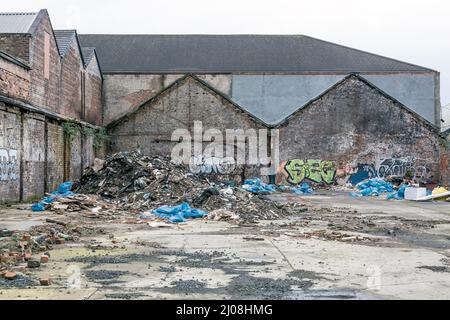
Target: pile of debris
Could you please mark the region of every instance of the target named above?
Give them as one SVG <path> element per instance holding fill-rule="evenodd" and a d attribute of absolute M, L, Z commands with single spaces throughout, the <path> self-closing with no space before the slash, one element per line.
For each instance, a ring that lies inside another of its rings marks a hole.
<path fill-rule="evenodd" d="M 143 156 L 139 151 L 117 153 L 106 159 L 101 168 L 89 168 L 82 177 L 76 192 L 86 194 L 95 194 L 112 203 L 119 204 L 122 209 L 135 209 L 140 210 L 153 208 L 159 205 L 180 203 L 186 199 L 193 198 L 209 185 L 205 177 L 190 174 L 184 166 L 175 164 L 167 158 Z"/>
<path fill-rule="evenodd" d="M 118 153 L 106 159 L 101 167 L 87 169 L 74 191 L 80 194 L 88 194 L 91 200 L 94 194 L 121 210 L 138 210 L 142 212 L 148 212 L 145 217 L 151 217 L 152 211 L 164 205 L 177 206 L 186 203 L 196 209 L 212 214 L 214 220 L 228 219 L 232 220 L 251 221 L 262 219 L 272 220 L 294 214 L 297 207 L 304 212 L 305 208 L 298 204 L 279 204 L 265 198 L 260 194 L 255 194 L 234 186 L 237 183 L 208 180 L 206 175 L 195 175 L 189 172 L 187 167 L 173 163 L 169 158 L 161 157 L 148 157 L 136 151 Z M 77 195 L 62 199 L 61 204 L 70 203 Z M 262 182 L 251 186 L 263 186 Z M 173 218 L 177 221 L 182 218 Z"/>
<path fill-rule="evenodd" d="M 82 216 L 93 218 L 104 216 L 111 216 L 117 214 L 119 210 L 118 206 L 114 204 L 104 201 L 100 196 L 94 195 L 75 194 L 64 198 L 60 198 L 56 200 L 48 205 L 47 210 L 53 211 L 57 214 L 61 214 L 69 212 L 82 212 Z"/>
<path fill-rule="evenodd" d="M 221 209 L 228 211 L 227 215 L 232 216 L 230 212 L 238 215 L 241 222 L 254 222 L 258 220 L 272 220 L 279 219 L 299 213 L 307 210 L 304 204 L 296 203 L 279 203 L 268 199 L 263 195 L 256 195 L 239 188 L 233 188 L 229 187 L 220 190 L 208 189 L 198 198 L 193 201 L 203 209 L 212 213 L 216 210 Z"/>

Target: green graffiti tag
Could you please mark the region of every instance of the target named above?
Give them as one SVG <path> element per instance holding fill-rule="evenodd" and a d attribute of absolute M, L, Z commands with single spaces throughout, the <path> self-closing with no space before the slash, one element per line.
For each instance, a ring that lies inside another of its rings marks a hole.
<path fill-rule="evenodd" d="M 332 161 L 324 160 L 309 160 L 294 159 L 286 162 L 285 169 L 288 174 L 288 182 L 292 184 L 298 184 L 306 179 L 316 183 L 320 183 L 323 182 L 327 184 L 330 184 L 334 182 L 336 171 L 335 165 Z"/>

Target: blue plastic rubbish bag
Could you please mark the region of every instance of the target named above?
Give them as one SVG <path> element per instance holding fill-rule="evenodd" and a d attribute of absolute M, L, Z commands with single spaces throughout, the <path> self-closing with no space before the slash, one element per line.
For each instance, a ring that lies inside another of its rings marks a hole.
<path fill-rule="evenodd" d="M 389 200 L 404 200 L 405 196 L 405 190 L 410 186 L 403 184 L 402 184 L 397 192 L 392 194 L 388 195 L 386 199 Z"/>
<path fill-rule="evenodd" d="M 199 209 L 191 208 L 187 202 L 185 202 L 180 205 L 176 206 L 171 206 L 165 205 L 151 211 L 152 213 L 160 218 L 164 218 L 169 220 L 169 221 L 174 223 L 183 222 L 190 218 L 201 218 L 205 217 L 208 213 Z"/>
<path fill-rule="evenodd" d="M 243 185 L 242 186 L 243 189 L 252 193 L 258 194 L 263 193 L 271 193 L 275 191 L 276 191 L 276 187 L 274 185 L 263 183 L 260 178 L 257 178 L 253 179 L 245 180 Z"/>
<path fill-rule="evenodd" d="M 394 191 L 393 185 L 385 180 L 378 178 L 373 179 L 368 179 L 356 185 L 357 189 L 361 191 L 357 192 L 353 192 L 349 195 L 353 197 L 370 196 L 377 197 L 384 193 L 388 193 Z"/>
<path fill-rule="evenodd" d="M 43 198 L 39 203 L 36 203 L 32 205 L 31 209 L 36 212 L 45 211 L 45 207 L 49 204 L 53 202 L 58 198 L 63 198 L 68 197 L 73 195 L 75 194 L 71 191 L 70 191 L 73 186 L 73 182 L 69 181 L 63 183 L 59 185 L 58 189 L 55 191 L 51 192 L 50 196 L 48 197 Z"/>
<path fill-rule="evenodd" d="M 60 194 L 64 194 L 68 192 L 72 189 L 73 183 L 74 182 L 69 181 L 67 182 L 65 182 L 59 185 L 58 189 L 58 193 Z"/>
<path fill-rule="evenodd" d="M 38 212 L 45 211 L 45 204 L 44 204 L 41 202 L 33 204 L 31 208 L 33 210 L 31 211 Z"/>
<path fill-rule="evenodd" d="M 300 185 L 301 186 L 294 187 L 292 188 L 292 192 L 300 195 L 305 194 L 311 194 L 314 192 L 313 190 L 308 183 L 305 182 Z"/>

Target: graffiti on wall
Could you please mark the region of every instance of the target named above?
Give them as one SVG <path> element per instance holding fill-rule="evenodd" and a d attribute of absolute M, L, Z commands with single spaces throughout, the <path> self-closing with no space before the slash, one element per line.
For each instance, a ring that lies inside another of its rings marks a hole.
<path fill-rule="evenodd" d="M 433 171 L 432 168 L 433 164 L 426 160 L 412 157 L 406 157 L 402 158 L 387 158 L 381 159 L 375 164 L 358 164 L 354 170 L 349 170 L 349 182 L 355 185 L 366 179 L 380 177 L 378 178 L 397 177 L 408 178 L 415 181 L 422 181 L 430 177 L 430 173 Z"/>
<path fill-rule="evenodd" d="M 412 157 L 406 157 L 404 158 L 392 158 L 382 159 L 379 165 L 378 172 L 378 176 L 382 178 L 389 176 L 398 176 L 402 177 L 410 175 L 411 178 L 418 179 L 425 179 L 428 171 L 427 166 L 427 161 L 423 160 Z"/>
<path fill-rule="evenodd" d="M 283 162 L 281 164 L 277 171 L 277 183 L 283 183 L 283 181 L 296 185 L 306 181 L 317 183 L 334 184 L 332 183 L 344 184 L 349 183 L 355 185 L 367 179 L 378 178 L 396 177 L 407 178 L 416 182 L 425 182 L 434 179 L 433 173 L 437 171 L 437 164 L 426 160 L 413 157 L 392 157 L 388 158 L 382 158 L 372 163 L 345 164 L 339 167 L 335 161 L 325 160 L 309 160 L 295 159 Z"/>
<path fill-rule="evenodd" d="M 189 165 L 190 172 L 194 174 L 209 174 L 213 173 L 224 174 L 231 174 L 236 167 L 235 160 L 233 157 L 204 157 L 202 154 L 197 156 L 193 156 L 190 160 Z"/>
<path fill-rule="evenodd" d="M 18 166 L 19 166 L 17 154 L 17 150 L 7 149 L 0 149 L 0 181 L 13 181 L 18 179 Z"/>
<path fill-rule="evenodd" d="M 308 180 L 317 183 L 324 183 L 329 184 L 333 183 L 336 174 L 336 170 L 335 165 L 333 161 L 323 160 L 316 160 L 312 159 L 308 160 L 294 159 L 286 162 L 284 168 L 288 176 L 287 181 L 292 184 L 298 184 L 304 181 L 304 180 Z"/>

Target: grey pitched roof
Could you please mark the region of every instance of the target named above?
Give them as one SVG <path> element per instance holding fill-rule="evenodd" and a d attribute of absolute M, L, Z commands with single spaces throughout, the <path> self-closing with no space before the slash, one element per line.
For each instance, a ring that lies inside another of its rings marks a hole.
<path fill-rule="evenodd" d="M 85 67 L 86 66 L 87 66 L 93 57 L 94 57 L 95 53 L 95 48 L 93 47 L 82 47 L 81 50 L 82 50 L 82 54 Z"/>
<path fill-rule="evenodd" d="M 328 72 L 415 71 L 430 71 L 429 69 L 317 39 L 301 35 L 121 35 L 88 34 L 79 36 L 82 46 L 95 47 L 101 67 L 104 72 L 157 73 L 244 72 L 307 72 L 311 71 Z"/>
<path fill-rule="evenodd" d="M 76 30 L 54 30 L 54 32 L 59 51 L 61 56 L 65 56 L 73 40 L 76 36 Z"/>
<path fill-rule="evenodd" d="M 31 28 L 33 23 L 38 16 L 38 12 L 27 13 L 23 12 L 19 12 L 15 13 L 0 13 L 0 33 L 31 33 Z"/>

